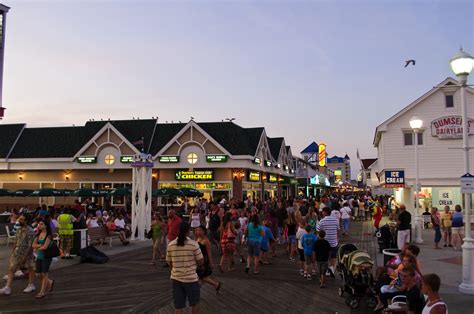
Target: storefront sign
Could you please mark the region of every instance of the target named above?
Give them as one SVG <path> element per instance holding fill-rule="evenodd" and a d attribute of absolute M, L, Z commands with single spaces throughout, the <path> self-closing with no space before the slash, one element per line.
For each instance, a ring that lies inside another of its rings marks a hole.
<path fill-rule="evenodd" d="M 256 171 L 249 171 L 248 174 L 248 181 L 256 182 L 260 182 L 261 178 L 261 176 L 260 172 Z"/>
<path fill-rule="evenodd" d="M 438 193 L 439 199 L 439 206 L 451 206 L 453 205 L 452 190 L 439 190 L 439 195 Z"/>
<path fill-rule="evenodd" d="M 432 136 L 437 137 L 440 139 L 459 139 L 463 137 L 462 116 L 445 116 L 432 121 L 431 124 L 431 130 Z M 470 128 L 474 121 L 473 119 L 468 119 L 468 135 L 474 134 L 474 128 Z"/>
<path fill-rule="evenodd" d="M 253 161 L 255 164 L 261 165 L 262 161 L 261 158 L 257 157 L 255 157 Z"/>
<path fill-rule="evenodd" d="M 404 170 L 386 170 L 384 173 L 384 187 L 387 188 L 394 188 L 403 187 L 405 186 L 404 175 Z"/>
<path fill-rule="evenodd" d="M 134 157 L 132 156 L 121 156 L 120 158 L 120 162 L 123 163 L 132 163 L 134 161 Z"/>
<path fill-rule="evenodd" d="M 214 171 L 212 170 L 195 170 L 191 171 L 183 170 L 176 170 L 175 175 L 176 180 L 181 181 L 206 181 L 213 180 L 214 178 Z"/>
<path fill-rule="evenodd" d="M 289 169 L 287 165 L 284 165 L 284 170 L 287 171 L 289 170 L 287 169 Z"/>
<path fill-rule="evenodd" d="M 206 155 L 206 161 L 209 162 L 226 162 L 227 160 L 227 155 Z"/>
<path fill-rule="evenodd" d="M 279 162 L 277 165 L 276 163 L 276 168 L 281 169 L 281 165 Z"/>
<path fill-rule="evenodd" d="M 278 176 L 273 174 L 268 174 L 268 182 L 273 183 L 277 182 L 278 180 Z"/>
<path fill-rule="evenodd" d="M 86 164 L 90 164 L 97 163 L 97 157 L 93 156 L 80 156 L 82 157 L 77 157 L 77 162 L 79 163 Z"/>
<path fill-rule="evenodd" d="M 264 164 L 266 167 L 270 167 L 272 164 L 272 162 L 268 160 L 266 160 L 265 159 Z"/>
<path fill-rule="evenodd" d="M 319 166 L 321 167 L 325 167 L 326 165 L 326 145 L 325 143 L 321 143 L 320 145 L 319 143 L 319 156 L 318 154 Z"/>
<path fill-rule="evenodd" d="M 159 162 L 162 163 L 178 163 L 179 161 L 179 156 L 160 156 L 159 158 Z"/>
<path fill-rule="evenodd" d="M 335 170 L 334 173 L 335 177 L 335 181 L 336 183 L 340 181 L 342 181 L 342 170 Z"/>

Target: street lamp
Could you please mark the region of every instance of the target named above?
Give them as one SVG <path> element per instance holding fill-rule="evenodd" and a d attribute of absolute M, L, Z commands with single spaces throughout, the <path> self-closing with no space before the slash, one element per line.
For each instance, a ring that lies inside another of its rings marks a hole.
<path fill-rule="evenodd" d="M 469 157 L 468 134 L 468 121 L 466 95 L 466 89 L 467 79 L 474 66 L 474 58 L 465 52 L 461 48 L 459 52 L 450 60 L 450 64 L 453 71 L 458 78 L 461 85 L 460 91 L 461 93 L 462 121 L 463 141 L 462 148 L 464 152 L 464 169 L 466 174 L 469 173 Z M 464 244 L 462 245 L 463 257 L 463 282 L 459 285 L 459 290 L 461 293 L 474 294 L 474 239 L 472 238 L 471 227 L 471 193 L 466 193 L 464 198 L 465 220 L 465 235 Z"/>
<path fill-rule="evenodd" d="M 421 235 L 422 229 L 422 225 L 423 221 L 420 214 L 419 209 L 419 192 L 420 188 L 419 181 L 419 176 L 418 153 L 418 134 L 423 124 L 423 121 L 417 117 L 413 117 L 409 122 L 410 126 L 414 133 L 415 155 L 415 238 L 414 243 L 423 243 L 422 234 Z"/>

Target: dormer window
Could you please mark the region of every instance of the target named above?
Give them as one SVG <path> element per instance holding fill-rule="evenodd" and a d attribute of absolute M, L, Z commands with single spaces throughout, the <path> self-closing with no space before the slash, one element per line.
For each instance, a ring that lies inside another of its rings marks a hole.
<path fill-rule="evenodd" d="M 451 95 L 447 94 L 446 96 L 445 94 L 445 104 L 446 108 L 453 108 L 454 106 L 454 97 L 451 93 Z"/>

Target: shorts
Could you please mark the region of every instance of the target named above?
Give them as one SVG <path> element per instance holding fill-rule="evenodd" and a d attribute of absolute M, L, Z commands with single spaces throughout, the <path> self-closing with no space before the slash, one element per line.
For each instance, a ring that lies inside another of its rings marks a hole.
<path fill-rule="evenodd" d="M 249 240 L 248 243 L 248 256 L 251 256 L 256 257 L 260 256 L 261 244 L 259 241 L 255 241 Z"/>
<path fill-rule="evenodd" d="M 199 304 L 200 300 L 200 286 L 199 282 L 181 282 L 176 280 L 172 280 L 172 289 L 173 301 L 175 309 L 182 309 L 186 307 L 186 301 L 188 301 L 190 306 Z"/>
<path fill-rule="evenodd" d="M 328 269 L 328 262 L 317 262 L 318 267 L 319 271 L 320 276 L 321 275 L 325 275 Z"/>
<path fill-rule="evenodd" d="M 46 258 L 44 259 L 37 259 L 36 262 L 36 273 L 48 273 L 49 271 L 50 266 L 52 262 L 52 258 Z"/>
<path fill-rule="evenodd" d="M 459 234 L 463 235 L 464 233 L 464 227 L 451 227 L 451 230 L 453 234 Z"/>
<path fill-rule="evenodd" d="M 299 257 L 301 262 L 304 262 L 305 260 L 304 250 L 302 249 L 298 249 Z"/>
<path fill-rule="evenodd" d="M 313 259 L 312 255 L 306 255 L 304 256 L 305 260 L 305 264 L 308 265 L 312 264 L 313 260 Z"/>
<path fill-rule="evenodd" d="M 336 258 L 337 256 L 338 246 L 334 247 L 330 247 L 330 258 Z"/>
<path fill-rule="evenodd" d="M 442 232 L 452 233 L 452 227 L 443 227 L 442 230 Z"/>
<path fill-rule="evenodd" d="M 63 251 L 67 251 L 68 252 L 72 249 L 73 241 L 73 235 L 60 235 L 60 247 Z"/>
<path fill-rule="evenodd" d="M 288 243 L 291 244 L 296 244 L 296 235 L 289 235 L 288 238 Z"/>
<path fill-rule="evenodd" d="M 18 270 L 26 269 L 34 267 L 34 263 L 33 254 L 29 254 L 24 263 L 23 262 L 23 257 L 18 257 L 15 255 L 11 255 L 10 259 L 9 260 L 10 264 L 9 265 L 9 270 L 13 271 L 14 272 Z"/>

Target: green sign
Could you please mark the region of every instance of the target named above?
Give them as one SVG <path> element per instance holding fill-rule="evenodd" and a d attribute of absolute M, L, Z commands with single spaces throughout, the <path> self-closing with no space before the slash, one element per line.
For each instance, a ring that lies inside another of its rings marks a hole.
<path fill-rule="evenodd" d="M 178 163 L 179 161 L 179 156 L 160 156 L 159 158 L 159 162 L 162 163 Z"/>
<path fill-rule="evenodd" d="M 287 165 L 284 165 L 284 170 L 287 171 L 289 170 L 287 169 L 289 169 Z"/>
<path fill-rule="evenodd" d="M 281 169 L 281 165 L 279 162 L 277 165 L 276 163 L 276 168 Z"/>
<path fill-rule="evenodd" d="M 265 165 L 266 167 L 270 167 L 272 164 L 273 163 L 269 160 L 265 160 L 264 166 Z"/>
<path fill-rule="evenodd" d="M 78 163 L 89 164 L 97 163 L 97 157 L 93 156 L 81 156 L 76 158 Z"/>
<path fill-rule="evenodd" d="M 194 170 L 190 171 L 186 170 L 176 170 L 175 175 L 176 180 L 179 181 L 209 181 L 214 180 L 214 171 L 212 170 Z"/>
<path fill-rule="evenodd" d="M 262 162 L 261 158 L 257 157 L 255 157 L 253 161 L 255 164 L 259 164 L 259 166 Z"/>
<path fill-rule="evenodd" d="M 132 163 L 134 160 L 134 156 L 121 156 L 120 158 L 120 162 L 123 163 Z"/>
<path fill-rule="evenodd" d="M 248 181 L 256 182 L 260 182 L 261 175 L 260 172 L 256 171 L 249 171 L 248 174 Z"/>
<path fill-rule="evenodd" d="M 206 155 L 206 161 L 209 162 L 226 162 L 228 157 L 226 156 L 228 155 Z"/>
<path fill-rule="evenodd" d="M 278 181 L 278 176 L 273 174 L 269 174 L 268 177 L 268 182 L 274 183 Z"/>

